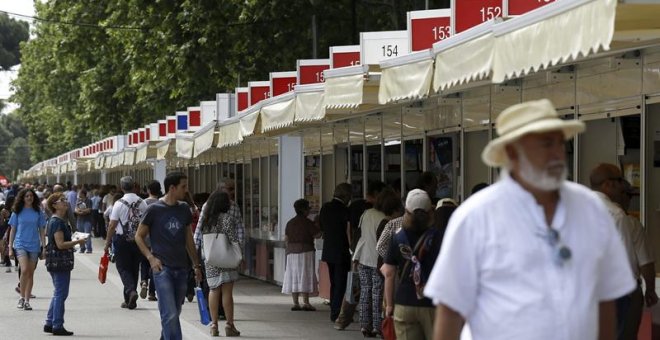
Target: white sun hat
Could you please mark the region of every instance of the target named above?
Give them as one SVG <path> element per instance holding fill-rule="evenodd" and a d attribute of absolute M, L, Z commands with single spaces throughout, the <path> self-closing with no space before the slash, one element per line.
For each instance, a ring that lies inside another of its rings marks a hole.
<path fill-rule="evenodd" d="M 534 133 L 540 133 L 554 131 L 562 131 L 567 141 L 585 130 L 585 126 L 583 122 L 576 120 L 562 120 L 558 115 L 550 100 L 544 99 L 540 100 L 530 101 L 514 105 L 504 110 L 497 119 L 496 126 L 497 133 L 499 137 L 491 141 L 484 149 L 482 153 L 482 159 L 485 164 L 494 167 L 499 167 L 505 164 L 507 160 L 505 150 L 505 146 L 527 134 Z"/>

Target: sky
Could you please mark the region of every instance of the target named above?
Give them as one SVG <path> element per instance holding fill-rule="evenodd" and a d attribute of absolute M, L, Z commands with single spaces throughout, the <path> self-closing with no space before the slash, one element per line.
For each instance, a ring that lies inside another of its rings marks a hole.
<path fill-rule="evenodd" d="M 4 11 L 23 15 L 34 16 L 34 11 L 33 0 L 0 0 L 0 11 Z M 11 94 L 9 87 L 9 83 L 16 74 L 16 71 L 10 71 L 8 72 L 0 72 L 0 99 L 7 99 Z M 11 103 L 7 103 L 8 106 L 3 113 L 11 112 L 16 106 Z M 19 20 L 26 20 L 26 18 L 13 16 L 9 16 Z"/>

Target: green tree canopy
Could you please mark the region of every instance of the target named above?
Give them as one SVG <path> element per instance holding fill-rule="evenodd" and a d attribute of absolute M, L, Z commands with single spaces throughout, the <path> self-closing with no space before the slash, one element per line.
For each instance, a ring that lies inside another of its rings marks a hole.
<path fill-rule="evenodd" d="M 416 0 L 305 0 L 295 1 L 273 0 L 109 0 L 105 1 L 81 0 L 35 2 L 37 16 L 45 21 L 36 21 L 33 39 L 22 45 L 23 63 L 14 84 L 16 91 L 12 100 L 20 105 L 18 112 L 27 124 L 33 161 L 43 160 L 108 136 L 119 134 L 155 121 L 175 111 L 215 97 L 215 93 L 229 91 L 250 81 L 268 79 L 268 72 L 294 70 L 296 59 L 312 58 L 312 40 L 311 19 L 313 15 L 317 17 L 319 58 L 327 57 L 329 46 L 358 43 L 358 32 L 406 29 L 406 11 L 424 8 L 424 1 Z M 448 0 L 430 1 L 431 8 L 448 7 Z"/>
<path fill-rule="evenodd" d="M 9 69 L 13 66 L 20 63 L 20 58 L 21 56 L 19 46 L 20 43 L 29 39 L 29 31 L 28 22 L 16 20 L 4 13 L 0 13 L 0 71 Z"/>

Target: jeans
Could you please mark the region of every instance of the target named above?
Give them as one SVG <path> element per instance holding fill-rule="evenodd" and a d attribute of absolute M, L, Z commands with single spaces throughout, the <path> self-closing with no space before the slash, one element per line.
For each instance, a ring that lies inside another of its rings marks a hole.
<path fill-rule="evenodd" d="M 70 271 L 65 271 L 61 272 L 50 272 L 52 279 L 54 288 L 54 292 L 46 318 L 45 324 L 52 327 L 54 329 L 59 329 L 63 328 L 64 321 L 65 303 L 69 293 L 71 273 Z"/>
<path fill-rule="evenodd" d="M 150 296 L 155 296 L 155 288 L 151 270 L 149 261 L 145 258 L 147 257 L 142 257 L 142 259 L 140 263 L 140 276 L 141 282 L 148 282 L 148 292 Z"/>
<path fill-rule="evenodd" d="M 182 333 L 179 318 L 186 293 L 188 273 L 189 269 L 185 268 L 173 268 L 164 266 L 160 272 L 153 272 L 153 278 L 155 283 L 162 328 L 161 339 L 166 340 L 178 340 L 182 339 Z"/>
<path fill-rule="evenodd" d="M 78 231 L 86 233 L 90 234 L 89 235 L 84 246 L 81 246 L 81 252 L 84 251 L 92 252 L 92 222 L 88 219 L 84 220 L 82 220 L 78 222 L 77 227 Z"/>
<path fill-rule="evenodd" d="M 143 256 L 135 242 L 129 242 L 121 235 L 116 235 L 114 238 L 116 266 L 124 287 L 124 302 L 128 303 L 129 296 L 131 292 L 137 292 L 137 288 L 139 280 L 139 266 Z"/>

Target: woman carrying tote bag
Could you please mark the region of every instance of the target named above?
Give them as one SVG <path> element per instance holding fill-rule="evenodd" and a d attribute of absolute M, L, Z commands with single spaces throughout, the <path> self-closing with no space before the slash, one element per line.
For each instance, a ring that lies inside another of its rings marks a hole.
<path fill-rule="evenodd" d="M 209 307 L 211 314 L 211 327 L 210 332 L 212 336 L 218 336 L 218 309 L 221 297 L 227 321 L 225 328 L 225 336 L 240 336 L 240 332 L 234 327 L 233 283 L 238 280 L 239 275 L 237 269 L 240 264 L 239 260 L 235 267 L 225 268 L 214 266 L 214 254 L 218 253 L 213 247 L 224 246 L 228 248 L 219 249 L 229 255 L 237 244 L 239 256 L 242 250 L 237 231 L 238 223 L 235 218 L 228 213 L 231 202 L 227 192 L 215 191 L 209 198 L 205 206 L 201 223 L 203 239 L 202 244 L 202 249 L 205 255 L 205 267 L 209 289 Z M 227 240 L 224 244 L 216 241 L 223 238 Z"/>

